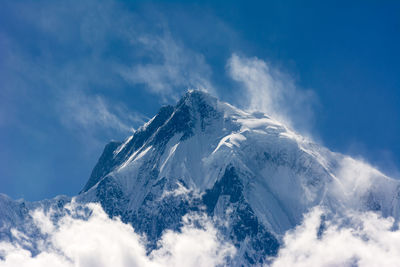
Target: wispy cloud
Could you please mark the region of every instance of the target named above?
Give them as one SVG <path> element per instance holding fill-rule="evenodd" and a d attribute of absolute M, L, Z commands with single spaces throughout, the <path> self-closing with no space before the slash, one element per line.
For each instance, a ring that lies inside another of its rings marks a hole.
<path fill-rule="evenodd" d="M 117 117 L 123 113 L 106 110 L 109 106 L 123 105 L 125 101 L 114 102 L 114 98 L 108 97 L 116 91 L 121 95 L 130 95 L 129 91 L 144 93 L 143 91 L 150 92 L 149 97 L 156 97 L 161 102 L 174 101 L 189 88 L 212 91 L 211 69 L 202 54 L 190 49 L 170 31 L 167 22 L 154 23 L 158 20 L 163 21 L 162 14 L 158 14 L 156 18 L 127 9 L 123 4 L 115 1 L 105 1 L 101 3 L 89 0 L 79 4 L 68 2 L 57 4 L 50 1 L 43 0 L 40 9 L 34 4 L 21 5 L 17 3 L 10 5 L 12 12 L 19 12 L 23 15 L 20 20 L 41 37 L 38 41 L 32 41 L 22 46 L 0 29 L 0 35 L 4 49 L 4 66 L 5 81 L 10 88 L 9 95 L 15 95 L 18 86 L 19 96 L 23 96 L 21 92 L 26 91 L 30 98 L 35 97 L 40 94 L 46 94 L 47 104 L 58 111 L 62 107 L 67 107 L 71 113 L 81 114 L 84 118 L 78 119 L 76 114 L 69 124 L 89 122 L 89 116 L 98 114 L 101 118 L 91 117 L 94 121 L 91 125 L 101 131 L 103 126 L 107 128 L 115 127 L 115 131 L 125 131 L 126 127 L 119 122 L 127 120 Z M 87 101 L 99 103 L 91 107 L 93 111 L 84 110 L 86 105 L 78 103 Z M 61 120 L 66 121 L 64 112 L 58 113 Z M 109 117 L 111 124 L 99 123 Z M 26 47 L 30 47 L 36 53 L 30 53 Z M 112 48 L 115 46 L 122 47 L 122 50 Z M 143 7 L 144 13 L 150 12 Z M 104 104 L 106 98 L 109 105 Z M 100 101 L 98 95 L 103 95 Z"/>
<path fill-rule="evenodd" d="M 153 93 L 158 94 L 165 98 L 177 98 L 185 90 L 189 88 L 211 91 L 212 87 L 210 80 L 211 73 L 211 69 L 202 55 L 187 48 L 172 37 L 168 29 L 164 29 L 162 35 L 141 35 L 136 38 L 134 42 L 144 47 L 148 54 L 153 54 L 156 59 L 144 64 L 136 64 L 129 68 L 121 68 L 121 75 L 128 81 L 133 84 L 142 84 Z"/>
<path fill-rule="evenodd" d="M 80 129 L 85 132 L 90 132 L 93 134 L 99 129 L 122 132 L 127 134 L 135 130 L 132 125 L 142 125 L 148 118 L 134 111 L 130 111 L 122 104 L 113 103 L 113 105 L 107 103 L 105 99 L 98 95 L 86 95 L 76 91 L 75 93 L 67 95 L 59 112 L 65 114 L 62 118 L 63 123 L 68 127 L 71 127 L 75 129 Z"/>
<path fill-rule="evenodd" d="M 255 111 L 262 111 L 273 117 L 290 125 L 303 130 L 307 129 L 313 119 L 313 106 L 316 101 L 316 97 L 312 91 L 299 89 L 296 85 L 292 77 L 276 68 L 267 62 L 256 57 L 250 58 L 236 54 L 233 54 L 227 63 L 227 67 L 229 74 L 235 81 L 240 82 L 245 90 L 245 94 L 248 102 L 244 105 L 250 110 Z"/>
<path fill-rule="evenodd" d="M 51 266 L 70 267 L 74 266 L 97 267 L 106 267 L 110 266 L 123 267 L 141 266 L 146 267 L 172 266 L 176 267 L 197 266 L 219 266 L 224 263 L 227 257 L 232 257 L 235 252 L 234 247 L 220 239 L 217 231 L 206 217 L 198 216 L 186 216 L 183 220 L 183 226 L 180 232 L 168 231 L 164 233 L 159 243 L 159 248 L 153 251 L 150 255 L 146 255 L 145 238 L 135 233 L 131 226 L 123 223 L 118 219 L 110 219 L 98 203 L 86 206 L 90 210 L 89 217 L 85 218 L 87 213 L 82 213 L 82 208 L 75 204 L 67 206 L 68 212 L 56 222 L 52 221 L 52 212 L 45 212 L 40 209 L 33 211 L 32 215 L 35 225 L 40 231 L 42 237 L 37 240 L 27 240 L 23 234 L 13 230 L 15 242 L 0 242 L 0 266 L 8 267 L 21 266 Z M 40 253 L 34 257 L 26 248 L 33 244 L 39 249 Z"/>

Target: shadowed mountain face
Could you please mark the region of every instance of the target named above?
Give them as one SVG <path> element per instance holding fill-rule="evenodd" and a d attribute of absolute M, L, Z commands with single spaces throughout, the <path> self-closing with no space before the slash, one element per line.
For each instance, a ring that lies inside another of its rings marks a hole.
<path fill-rule="evenodd" d="M 301 222 L 303 214 L 316 205 L 320 205 L 335 213 L 340 213 L 348 209 L 380 211 L 383 216 L 399 217 L 399 183 L 373 169 L 362 177 L 356 172 L 349 171 L 348 165 L 360 164 L 347 157 L 330 151 L 298 135 L 280 123 L 261 113 L 251 114 L 224 103 L 205 93 L 198 91 L 190 91 L 174 106 L 162 107 L 156 116 L 123 142 L 110 142 L 105 148 L 87 183 L 76 198 L 77 203 L 99 202 L 110 217 L 119 216 L 123 221 L 132 225 L 137 232 L 146 234 L 148 241 L 148 252 L 157 247 L 157 242 L 164 231 L 170 229 L 180 231 L 183 215 L 196 213 L 205 214 L 211 219 L 223 237 L 237 248 L 235 258 L 229 260 L 229 265 L 238 266 L 258 265 L 266 262 L 267 257 L 277 254 L 284 233 Z M 34 203 L 17 202 L 1 197 L 0 204 L 10 208 L 2 211 L 2 224 L 19 225 L 22 229 L 30 219 L 28 210 L 41 205 L 62 210 L 63 206 L 69 199 L 59 197 L 53 200 Z M 3 227 L 2 236 L 9 236 L 8 227 Z M 364 186 L 360 186 L 360 178 Z"/>

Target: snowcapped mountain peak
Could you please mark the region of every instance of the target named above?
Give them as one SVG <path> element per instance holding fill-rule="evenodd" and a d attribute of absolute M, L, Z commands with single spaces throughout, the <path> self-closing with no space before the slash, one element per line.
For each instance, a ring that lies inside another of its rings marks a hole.
<path fill-rule="evenodd" d="M 400 202 L 400 182 L 386 176 L 369 166 L 320 146 L 296 133 L 281 123 L 260 112 L 247 112 L 219 100 L 205 92 L 190 90 L 173 106 L 165 106 L 149 121 L 123 142 L 113 141 L 107 144 L 88 181 L 76 199 L 79 203 L 99 202 L 109 216 L 119 216 L 123 222 L 130 223 L 137 232 L 145 234 L 149 241 L 148 250 L 157 248 L 157 242 L 165 229 L 179 230 L 182 225 L 182 217 L 191 213 L 205 213 L 215 224 L 224 237 L 237 248 L 237 253 L 230 263 L 235 266 L 264 264 L 267 256 L 276 255 L 284 234 L 302 222 L 303 215 L 315 206 L 322 206 L 334 213 L 341 213 L 349 209 L 378 211 L 384 216 L 392 216 L 398 221 Z M 9 218 L 23 216 L 21 211 Z"/>
<path fill-rule="evenodd" d="M 111 180 L 119 186 L 124 194 L 137 194 L 136 200 L 130 200 L 130 205 L 139 205 L 146 196 L 135 190 L 143 190 L 138 184 L 148 187 L 162 180 L 171 188 L 178 184 L 182 185 L 189 190 L 202 192 L 209 189 L 221 178 L 228 166 L 234 166 L 236 170 L 242 172 L 241 182 L 245 185 L 244 192 L 249 200 L 253 199 L 255 203 L 268 197 L 270 202 L 277 201 L 280 211 L 268 211 L 262 205 L 254 207 L 267 224 L 271 224 L 269 229 L 275 233 L 282 233 L 300 220 L 304 211 L 316 204 L 325 202 L 329 203 L 339 189 L 331 189 L 333 181 L 342 186 L 346 180 L 340 178 L 343 172 L 338 167 L 343 160 L 341 155 L 335 154 L 292 131 L 282 124 L 260 112 L 249 113 L 222 102 L 205 92 L 192 90 L 184 95 L 175 106 L 165 106 L 147 123 L 122 143 L 113 141 L 107 145 L 82 193 L 97 187 L 102 180 Z M 282 211 L 282 218 L 275 228 L 271 222 Z M 287 220 L 287 224 L 281 222 Z M 335 202 L 335 206 L 340 204 Z"/>
<path fill-rule="evenodd" d="M 198 109 L 201 106 L 207 106 L 216 108 L 218 100 L 210 94 L 204 91 L 198 90 L 188 90 L 185 94 L 176 105 L 178 108 L 181 104 L 185 103 L 184 104 Z"/>

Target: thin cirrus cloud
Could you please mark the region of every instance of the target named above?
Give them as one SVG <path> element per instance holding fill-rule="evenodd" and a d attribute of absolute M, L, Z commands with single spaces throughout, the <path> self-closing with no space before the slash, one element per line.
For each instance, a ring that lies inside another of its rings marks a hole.
<path fill-rule="evenodd" d="M 27 30 L 35 33 L 38 40 L 29 41 L 24 47 L 5 31 L 0 33 L 5 56 L 3 60 L 5 82 L 10 90 L 7 94 L 12 95 L 26 91 L 30 94 L 27 98 L 46 98 L 49 107 L 38 112 L 48 112 L 49 108 L 55 110 L 61 121 L 70 120 L 65 126 L 76 128 L 88 129 L 85 125 L 89 119 L 95 121 L 91 126 L 96 126 L 99 131 L 113 127 L 115 133 L 125 133 L 128 128 L 117 121 L 130 121 L 120 112 L 114 112 L 113 106 L 126 106 L 130 104 L 110 97 L 114 92 L 128 96 L 130 91 L 144 91 L 157 98 L 161 102 L 176 101 L 184 91 L 189 88 L 210 91 L 214 90 L 210 79 L 212 71 L 203 55 L 187 47 L 184 42 L 171 32 L 161 13 L 154 19 L 150 15 L 152 7 L 147 8 L 143 7 L 143 14 L 125 8 L 123 4 L 115 1 L 105 1 L 100 3 L 90 0 L 78 5 L 69 1 L 58 4 L 48 1 L 41 1 L 40 11 L 38 5 L 11 3 L 12 12 L 20 12 L 24 16 L 18 16 L 18 23 L 29 25 Z M 87 113 L 79 102 L 86 102 L 91 105 L 99 102 L 99 96 L 110 105 L 86 106 L 94 111 Z M 108 114 L 117 119 L 116 123 L 105 124 L 99 123 L 102 119 L 97 118 L 97 114 L 103 115 Z M 72 113 L 84 114 L 84 119 L 78 119 L 74 114 L 71 119 L 63 110 L 65 107 Z M 70 103 L 78 95 L 76 104 Z M 138 111 L 132 111 L 136 117 Z M 119 49 L 112 49 L 116 44 Z M 94 112 L 101 108 L 101 113 Z"/>
<path fill-rule="evenodd" d="M 180 93 L 188 88 L 198 89 L 212 92 L 213 88 L 210 80 L 211 72 L 211 68 L 206 62 L 204 57 L 200 54 L 190 50 L 173 38 L 168 30 L 164 29 L 162 35 L 146 35 L 140 36 L 134 40 L 134 44 L 138 44 L 146 49 L 149 54 L 154 54 L 160 58 L 157 63 L 154 61 L 142 64 L 140 63 L 128 68 L 121 68 L 120 72 L 122 77 L 132 84 L 142 84 L 152 93 L 161 95 L 164 98 L 171 98 L 175 100 L 180 96 Z"/>
<path fill-rule="evenodd" d="M 12 230 L 15 242 L 0 241 L 0 267 L 51 266 L 70 267 L 74 266 L 97 267 L 113 266 L 118 267 L 128 267 L 139 266 L 143 267 L 180 266 L 219 266 L 224 263 L 228 257 L 234 257 L 235 249 L 232 245 L 221 240 L 216 230 L 210 221 L 205 217 L 195 215 L 183 217 L 183 226 L 180 232 L 166 231 L 159 242 L 159 247 L 148 255 L 145 246 L 145 237 L 136 234 L 131 226 L 122 222 L 118 218 L 110 219 L 99 204 L 92 203 L 83 208 L 73 202 L 66 207 L 68 212 L 56 222 L 52 221 L 53 212 L 37 209 L 31 213 L 35 227 L 40 231 L 39 239 L 28 239 L 24 234 Z M 33 245 L 39 251 L 37 255 L 33 256 L 28 248 Z"/>
<path fill-rule="evenodd" d="M 27 31 L 34 32 L 37 39 L 28 40 L 24 46 L 13 36 L 8 36 L 9 32 L 3 32 L 4 46 L 4 63 L 8 67 L 3 69 L 8 98 L 17 103 L 12 103 L 7 106 L 23 106 L 19 103 L 26 101 L 43 104 L 34 106 L 37 119 L 49 114 L 55 114 L 58 120 L 76 133 L 76 129 L 80 129 L 79 134 L 85 130 L 89 131 L 85 135 L 98 131 L 111 130 L 115 133 L 126 133 L 131 130 L 131 125 L 126 124 L 135 116 L 139 116 L 134 111 L 131 116 L 124 112 L 119 112 L 112 106 L 116 106 L 125 111 L 124 103 L 113 102 L 111 99 L 105 100 L 107 93 L 101 94 L 94 89 L 100 87 L 117 88 L 121 87 L 114 78 L 118 75 L 112 71 L 113 61 L 103 57 L 108 43 L 118 38 L 119 34 L 111 34 L 113 29 L 123 22 L 116 20 L 114 25 L 110 25 L 116 15 L 117 4 L 107 1 L 100 5 L 88 0 L 84 5 L 75 5 L 70 2 L 55 4 L 49 1 L 42 1 L 40 11 L 37 6 L 30 3 L 23 5 L 16 3 L 10 4 L 12 12 L 17 10 L 24 16 L 18 16 L 16 20 L 23 25 L 27 25 Z M 15 116 L 14 121 L 22 121 L 25 119 Z M 49 123 L 44 121 L 40 123 Z"/>
<path fill-rule="evenodd" d="M 128 133 L 136 130 L 131 125 L 142 125 L 148 118 L 141 114 L 134 111 L 129 111 L 124 105 L 111 105 L 102 97 L 97 95 L 93 96 L 86 95 L 82 93 L 75 92 L 74 94 L 70 94 L 66 96 L 62 106 L 61 107 L 65 114 L 61 121 L 68 127 L 81 129 L 84 132 L 89 132 L 94 136 L 97 129 L 102 129 L 111 133 L 114 131 Z"/>

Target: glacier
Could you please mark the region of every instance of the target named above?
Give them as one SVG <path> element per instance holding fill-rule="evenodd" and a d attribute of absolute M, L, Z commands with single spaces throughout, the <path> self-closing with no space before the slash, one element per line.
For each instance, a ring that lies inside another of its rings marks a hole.
<path fill-rule="evenodd" d="M 269 264 L 271 257 L 276 256 L 282 244 L 283 235 L 300 224 L 304 215 L 314 207 L 321 206 L 332 215 L 343 214 L 349 210 L 377 212 L 384 217 L 392 217 L 398 223 L 400 203 L 400 182 L 387 176 L 369 165 L 342 154 L 333 152 L 300 135 L 285 125 L 261 112 L 248 112 L 223 102 L 203 91 L 190 90 L 173 106 L 163 106 L 156 115 L 123 142 L 113 141 L 106 145 L 89 179 L 78 195 L 72 199 L 78 203 L 98 202 L 110 217 L 119 216 L 123 222 L 131 224 L 138 233 L 146 235 L 148 253 L 157 248 L 159 239 L 166 230 L 178 231 L 182 226 L 182 218 L 188 214 L 198 213 L 207 215 L 224 238 L 235 246 L 237 252 L 233 258 L 228 259 L 227 266 L 247 266 Z M 34 240 L 41 232 L 31 226 L 31 211 L 39 207 L 58 211 L 61 217 L 65 211 L 64 207 L 72 198 L 64 196 L 36 202 L 13 200 L 5 195 L 0 195 L 0 240 L 16 241 L 11 231 L 16 228 Z M 34 246 L 29 247 L 33 254 L 41 252 Z"/>

